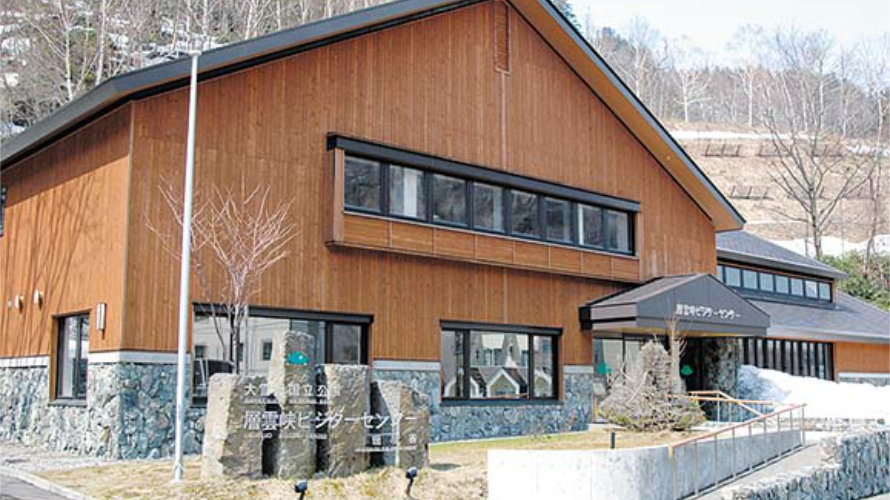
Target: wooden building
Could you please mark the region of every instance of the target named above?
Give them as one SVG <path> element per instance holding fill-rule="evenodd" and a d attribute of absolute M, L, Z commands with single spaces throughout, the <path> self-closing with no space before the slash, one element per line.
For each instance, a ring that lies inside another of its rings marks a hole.
<path fill-rule="evenodd" d="M 220 269 L 210 269 L 205 288 L 192 278 L 194 380 L 187 449 L 199 449 L 202 386 L 214 371 L 225 370 L 229 351 L 247 371 L 261 369 L 271 332 L 294 328 L 317 336 L 324 362 L 370 364 L 375 377 L 404 380 L 429 393 L 433 401 L 433 437 L 443 440 L 581 428 L 592 418 L 594 335 L 578 315 L 584 304 L 671 275 L 716 273 L 716 232 L 740 229 L 743 219 L 628 88 L 547 0 L 403 0 L 209 51 L 199 58 L 195 189 L 198 200 L 215 189 L 268 189 L 270 203 L 289 203 L 297 235 L 287 243 L 287 257 L 268 269 L 251 301 L 247 341 L 243 346 L 216 345 L 207 306 L 221 299 L 204 291 L 223 287 Z M 5 306 L 0 314 L 0 352 L 3 382 L 17 388 L 0 409 L 1 433 L 95 454 L 130 457 L 170 453 L 179 264 L 159 234 L 177 235 L 178 226 L 163 197 L 162 187 L 182 185 L 186 135 L 189 60 L 181 59 L 113 78 L 3 145 L 2 184 L 7 194 L 0 250 L 0 288 Z M 713 321 L 700 334 L 723 331 Z M 57 436 L 63 421 L 73 436 Z M 45 414 L 41 422 L 15 416 Z M 743 334 L 763 335 L 763 324 Z"/>

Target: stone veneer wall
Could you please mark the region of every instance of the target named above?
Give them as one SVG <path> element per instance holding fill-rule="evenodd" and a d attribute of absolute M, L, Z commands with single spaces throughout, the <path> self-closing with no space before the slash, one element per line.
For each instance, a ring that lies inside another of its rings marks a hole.
<path fill-rule="evenodd" d="M 592 367 L 580 367 L 568 366 L 563 374 L 565 398 L 560 401 L 519 403 L 512 401 L 501 403 L 481 402 L 441 403 L 439 371 L 425 370 L 375 369 L 372 376 L 376 380 L 391 380 L 401 382 L 428 395 L 431 402 L 431 441 L 446 441 L 583 430 L 587 428 L 592 416 L 593 390 L 594 377 Z"/>
<path fill-rule="evenodd" d="M 782 499 L 818 500 L 827 498 L 845 500 L 853 500 L 890 492 L 890 429 L 863 431 L 824 438 L 821 443 L 822 451 L 822 465 L 818 467 L 808 467 L 795 472 L 783 474 L 748 485 L 724 489 L 722 494 L 723 500 L 759 500 Z"/>
<path fill-rule="evenodd" d="M 710 390 L 720 390 L 732 396 L 737 396 L 738 382 L 738 371 L 741 364 L 741 354 L 738 343 L 734 338 L 706 338 L 701 340 L 703 379 L 703 385 Z"/>
<path fill-rule="evenodd" d="M 54 450 L 70 450 L 81 454 L 114 458 L 155 458 L 170 455 L 173 449 L 174 424 L 175 364 L 107 363 L 89 363 L 86 401 L 82 403 L 51 402 L 49 398 L 49 370 L 47 366 L 7 367 L 0 368 L 0 437 L 17 440 L 25 444 L 41 446 Z M 193 408 L 189 413 L 185 447 L 186 453 L 200 453 L 203 430 L 203 410 Z"/>

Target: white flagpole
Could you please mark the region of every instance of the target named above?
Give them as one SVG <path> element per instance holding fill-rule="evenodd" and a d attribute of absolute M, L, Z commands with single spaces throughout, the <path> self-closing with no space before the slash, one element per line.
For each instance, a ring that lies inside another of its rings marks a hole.
<path fill-rule="evenodd" d="M 186 361 L 188 326 L 191 231 L 194 167 L 194 151 L 196 116 L 196 100 L 199 51 L 192 51 L 188 120 L 187 150 L 185 174 L 184 201 L 182 228 L 182 243 L 179 300 L 178 337 L 175 429 L 175 442 L 173 476 L 174 483 L 182 481 L 184 473 L 183 456 L 183 447 L 185 415 L 185 393 L 187 368 Z"/>

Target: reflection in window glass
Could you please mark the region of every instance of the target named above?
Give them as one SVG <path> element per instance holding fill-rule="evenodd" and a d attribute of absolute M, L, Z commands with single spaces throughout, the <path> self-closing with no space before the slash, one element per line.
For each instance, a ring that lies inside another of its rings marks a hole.
<path fill-rule="evenodd" d="M 467 212 L 466 181 L 456 178 L 438 174 L 433 175 L 433 221 L 463 225 L 467 224 Z"/>
<path fill-rule="evenodd" d="M 603 248 L 602 210 L 598 207 L 594 207 L 585 205 L 578 205 L 579 215 L 579 240 L 582 245 L 598 248 Z"/>
<path fill-rule="evenodd" d="M 609 375 L 613 374 L 617 375 L 620 371 L 623 353 L 623 341 L 619 339 L 594 339 L 594 398 L 597 405 L 608 395 L 614 377 Z"/>
<path fill-rule="evenodd" d="M 746 269 L 742 271 L 743 285 L 742 283 L 743 288 L 756 290 L 758 287 L 758 272 Z"/>
<path fill-rule="evenodd" d="M 626 373 L 636 373 L 642 362 L 641 356 L 640 354 L 644 341 L 629 340 L 624 340 L 624 353 L 623 368 Z"/>
<path fill-rule="evenodd" d="M 805 280 L 805 289 L 806 297 L 811 298 L 818 298 L 818 286 L 817 282 L 810 280 Z"/>
<path fill-rule="evenodd" d="M 530 193 L 513 190 L 511 198 L 511 224 L 512 234 L 540 237 L 539 218 L 539 211 L 538 196 Z"/>
<path fill-rule="evenodd" d="M 464 335 L 453 331 L 443 330 L 441 340 L 441 348 L 442 360 L 441 364 L 442 376 L 442 396 L 446 398 L 458 398 L 463 396 L 464 373 L 463 369 L 464 365 L 464 344 L 463 346 Z"/>
<path fill-rule="evenodd" d="M 568 201 L 550 198 L 545 198 L 546 235 L 548 240 L 567 242 L 571 242 L 571 205 Z"/>
<path fill-rule="evenodd" d="M 267 341 L 263 342 L 262 349 L 262 361 L 270 361 L 272 353 L 272 341 Z"/>
<path fill-rule="evenodd" d="M 732 287 L 741 287 L 741 271 L 739 268 L 731 267 L 725 267 L 725 285 Z"/>
<path fill-rule="evenodd" d="M 759 273 L 760 283 L 760 290 L 771 293 L 775 291 L 774 282 L 774 275 L 769 273 Z"/>
<path fill-rule="evenodd" d="M 426 191 L 424 185 L 424 176 L 422 171 L 416 169 L 392 165 L 389 170 L 390 189 L 389 193 L 390 213 L 401 216 L 422 219 L 426 219 Z"/>
<path fill-rule="evenodd" d="M 332 324 L 330 332 L 332 337 L 331 342 L 331 356 L 329 362 L 335 364 L 361 364 L 362 355 L 361 350 L 361 342 L 362 328 L 360 325 L 340 324 Z"/>
<path fill-rule="evenodd" d="M 504 232 L 503 194 L 503 189 L 499 187 L 481 183 L 475 182 L 473 186 L 473 217 L 474 227 L 493 231 Z"/>
<path fill-rule="evenodd" d="M 723 274 L 724 270 L 724 266 L 718 264 L 717 268 L 716 277 L 719 281 L 723 282 L 724 281 Z"/>
<path fill-rule="evenodd" d="M 363 209 L 379 212 L 381 208 L 380 201 L 381 188 L 380 169 L 379 163 L 368 160 L 350 157 L 346 157 L 344 169 L 345 185 L 344 201 L 347 207 Z"/>
<path fill-rule="evenodd" d="M 804 296 L 804 287 L 802 279 L 795 278 L 791 278 L 790 282 L 791 284 L 791 294 L 797 296 Z"/>
<path fill-rule="evenodd" d="M 549 398 L 554 396 L 553 390 L 554 386 L 554 368 L 553 364 L 554 354 L 554 343 L 551 337 L 535 336 L 533 341 L 534 345 L 534 380 L 533 385 L 534 391 L 533 396 L 540 398 Z"/>
<path fill-rule="evenodd" d="M 624 252 L 630 252 L 629 227 L 629 223 L 628 214 L 611 210 L 606 210 L 607 224 L 607 241 L 609 249 Z"/>
<path fill-rule="evenodd" d="M 781 276 L 777 275 L 775 279 L 776 291 L 777 293 L 786 294 L 790 294 L 790 289 L 789 278 L 785 276 Z"/>
<path fill-rule="evenodd" d="M 58 319 L 58 345 L 56 357 L 56 398 L 82 399 L 86 398 L 86 389 L 89 348 L 89 315 L 78 315 Z"/>
<path fill-rule="evenodd" d="M 527 397 L 529 388 L 528 381 L 528 362 L 529 348 L 527 335 L 495 332 L 474 332 L 470 333 L 470 398 L 501 398 L 510 399 Z"/>
<path fill-rule="evenodd" d="M 831 287 L 828 283 L 820 282 L 819 285 L 819 299 L 824 300 L 831 301 Z"/>

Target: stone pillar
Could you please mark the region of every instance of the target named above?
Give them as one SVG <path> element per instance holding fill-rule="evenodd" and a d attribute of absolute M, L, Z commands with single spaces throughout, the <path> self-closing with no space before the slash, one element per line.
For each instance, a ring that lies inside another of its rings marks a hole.
<path fill-rule="evenodd" d="M 368 366 L 330 364 L 322 366 L 319 371 L 317 384 L 326 396 L 319 397 L 318 414 L 318 429 L 326 438 L 319 441 L 318 460 L 319 470 L 331 477 L 342 477 L 361 472 L 369 467 L 369 455 L 366 451 L 368 434 L 363 418 L 370 414 L 369 387 L 369 370 Z"/>
<path fill-rule="evenodd" d="M 211 379 L 209 386 L 203 448 L 202 477 L 207 478 L 222 476 L 260 478 L 263 473 L 263 417 L 265 410 L 265 399 L 261 394 L 261 388 L 265 383 L 262 377 L 253 377 L 231 374 L 215 374 Z"/>
<path fill-rule="evenodd" d="M 396 451 L 388 451 L 376 454 L 372 457 L 375 465 L 388 465 L 405 468 L 410 466 L 421 468 L 429 465 L 428 446 L 430 435 L 430 402 L 429 397 L 400 382 L 390 381 L 375 381 L 371 387 L 371 410 L 374 415 L 378 415 L 383 419 L 379 428 L 372 431 L 372 445 L 375 439 L 380 440 L 382 446 L 396 447 Z"/>
<path fill-rule="evenodd" d="M 317 390 L 315 386 L 315 339 L 309 335 L 301 332 L 287 331 L 273 337 L 273 345 L 268 374 L 268 391 L 277 399 L 280 409 L 277 442 L 273 444 L 271 456 L 273 463 L 272 472 L 276 477 L 297 479 L 311 477 L 315 471 L 317 445 L 315 435 L 316 402 Z"/>

